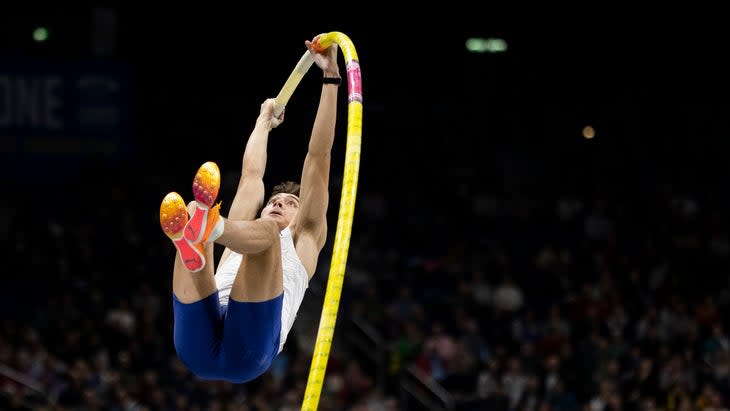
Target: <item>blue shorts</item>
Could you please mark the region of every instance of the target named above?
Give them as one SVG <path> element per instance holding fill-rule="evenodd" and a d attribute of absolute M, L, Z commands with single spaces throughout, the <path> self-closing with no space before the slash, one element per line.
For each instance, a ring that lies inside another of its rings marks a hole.
<path fill-rule="evenodd" d="M 274 299 L 263 302 L 240 302 L 230 299 L 228 306 L 221 307 L 217 291 L 201 301 L 189 304 L 181 303 L 173 293 L 174 331 L 174 344 L 179 357 L 192 373 L 203 379 L 214 380 L 223 380 L 235 383 L 242 383 L 252 380 L 267 371 L 279 350 L 283 293 Z"/>

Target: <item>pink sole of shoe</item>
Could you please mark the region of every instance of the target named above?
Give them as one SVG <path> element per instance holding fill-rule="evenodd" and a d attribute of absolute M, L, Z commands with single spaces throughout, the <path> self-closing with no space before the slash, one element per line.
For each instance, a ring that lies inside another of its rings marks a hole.
<path fill-rule="evenodd" d="M 205 257 L 197 248 L 193 246 L 184 238 L 179 239 L 174 241 L 176 247 L 180 254 L 180 257 L 187 270 L 191 272 L 197 272 L 203 269 L 205 265 Z"/>

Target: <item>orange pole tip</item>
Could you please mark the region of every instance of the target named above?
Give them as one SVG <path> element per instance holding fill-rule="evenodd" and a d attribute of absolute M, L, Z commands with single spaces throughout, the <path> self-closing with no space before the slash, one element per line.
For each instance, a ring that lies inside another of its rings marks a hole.
<path fill-rule="evenodd" d="M 327 48 L 325 46 L 324 48 L 320 42 L 320 39 L 317 39 L 313 41 L 312 46 L 313 44 L 313 49 L 317 52 L 321 52 Z"/>

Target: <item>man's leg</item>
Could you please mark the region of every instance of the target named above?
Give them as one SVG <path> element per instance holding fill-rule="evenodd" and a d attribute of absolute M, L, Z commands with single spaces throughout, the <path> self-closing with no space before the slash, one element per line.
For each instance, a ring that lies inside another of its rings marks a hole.
<path fill-rule="evenodd" d="M 279 350 L 283 301 L 283 277 L 281 259 L 281 249 L 278 228 L 273 221 L 257 220 L 248 225 L 260 225 L 269 229 L 267 240 L 271 242 L 271 246 L 258 253 L 245 253 L 232 287 L 223 330 L 222 348 L 231 360 L 227 364 L 233 366 L 226 369 L 228 377 L 235 380 L 249 380 L 257 377 L 267 371 Z M 235 367 L 236 361 L 251 365 L 248 367 Z"/>
<path fill-rule="evenodd" d="M 242 170 L 242 176 L 230 208 L 228 218 L 224 220 L 223 234 L 216 242 L 226 246 L 221 263 L 230 255 L 231 250 L 243 255 L 242 260 L 232 287 L 226 314 L 222 347 L 230 357 L 236 351 L 239 357 L 245 358 L 242 362 L 257 366 L 245 369 L 229 369 L 227 373 L 232 379 L 249 380 L 259 376 L 268 370 L 279 349 L 283 300 L 283 276 L 281 264 L 281 246 L 278 226 L 274 221 L 258 219 L 256 217 L 263 202 L 264 188 L 261 180 L 255 178 L 245 179 L 246 170 Z M 240 347 L 246 347 L 246 351 L 242 352 Z"/>
<path fill-rule="evenodd" d="M 169 193 L 164 199 L 160 208 L 160 220 L 163 231 L 172 240 L 176 247 L 173 274 L 174 345 L 181 361 L 196 375 L 202 378 L 217 379 L 221 378 L 220 353 L 220 344 L 222 337 L 223 318 L 211 265 L 204 262 L 213 260 L 213 243 L 202 246 L 191 245 L 182 235 L 188 221 L 188 211 L 181 197 L 176 193 Z M 190 267 L 198 271 L 191 272 Z"/>
<path fill-rule="evenodd" d="M 173 242 L 176 248 L 176 253 L 173 270 L 173 292 L 182 303 L 192 303 L 203 299 L 217 290 L 211 265 L 205 263 L 213 259 L 213 248 L 211 243 L 207 246 L 191 244 L 184 238 L 183 233 L 188 221 L 188 210 L 181 196 L 175 192 L 171 192 L 164 198 L 160 208 L 160 221 L 163 231 Z"/>

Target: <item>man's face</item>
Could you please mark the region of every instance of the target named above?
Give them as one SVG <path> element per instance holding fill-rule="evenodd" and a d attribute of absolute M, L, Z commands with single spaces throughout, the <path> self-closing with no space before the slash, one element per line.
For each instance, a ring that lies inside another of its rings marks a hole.
<path fill-rule="evenodd" d="M 261 213 L 261 217 L 271 219 L 277 222 L 280 230 L 282 230 L 288 226 L 293 220 L 299 209 L 299 198 L 293 194 L 285 193 L 280 193 L 271 197 Z"/>

